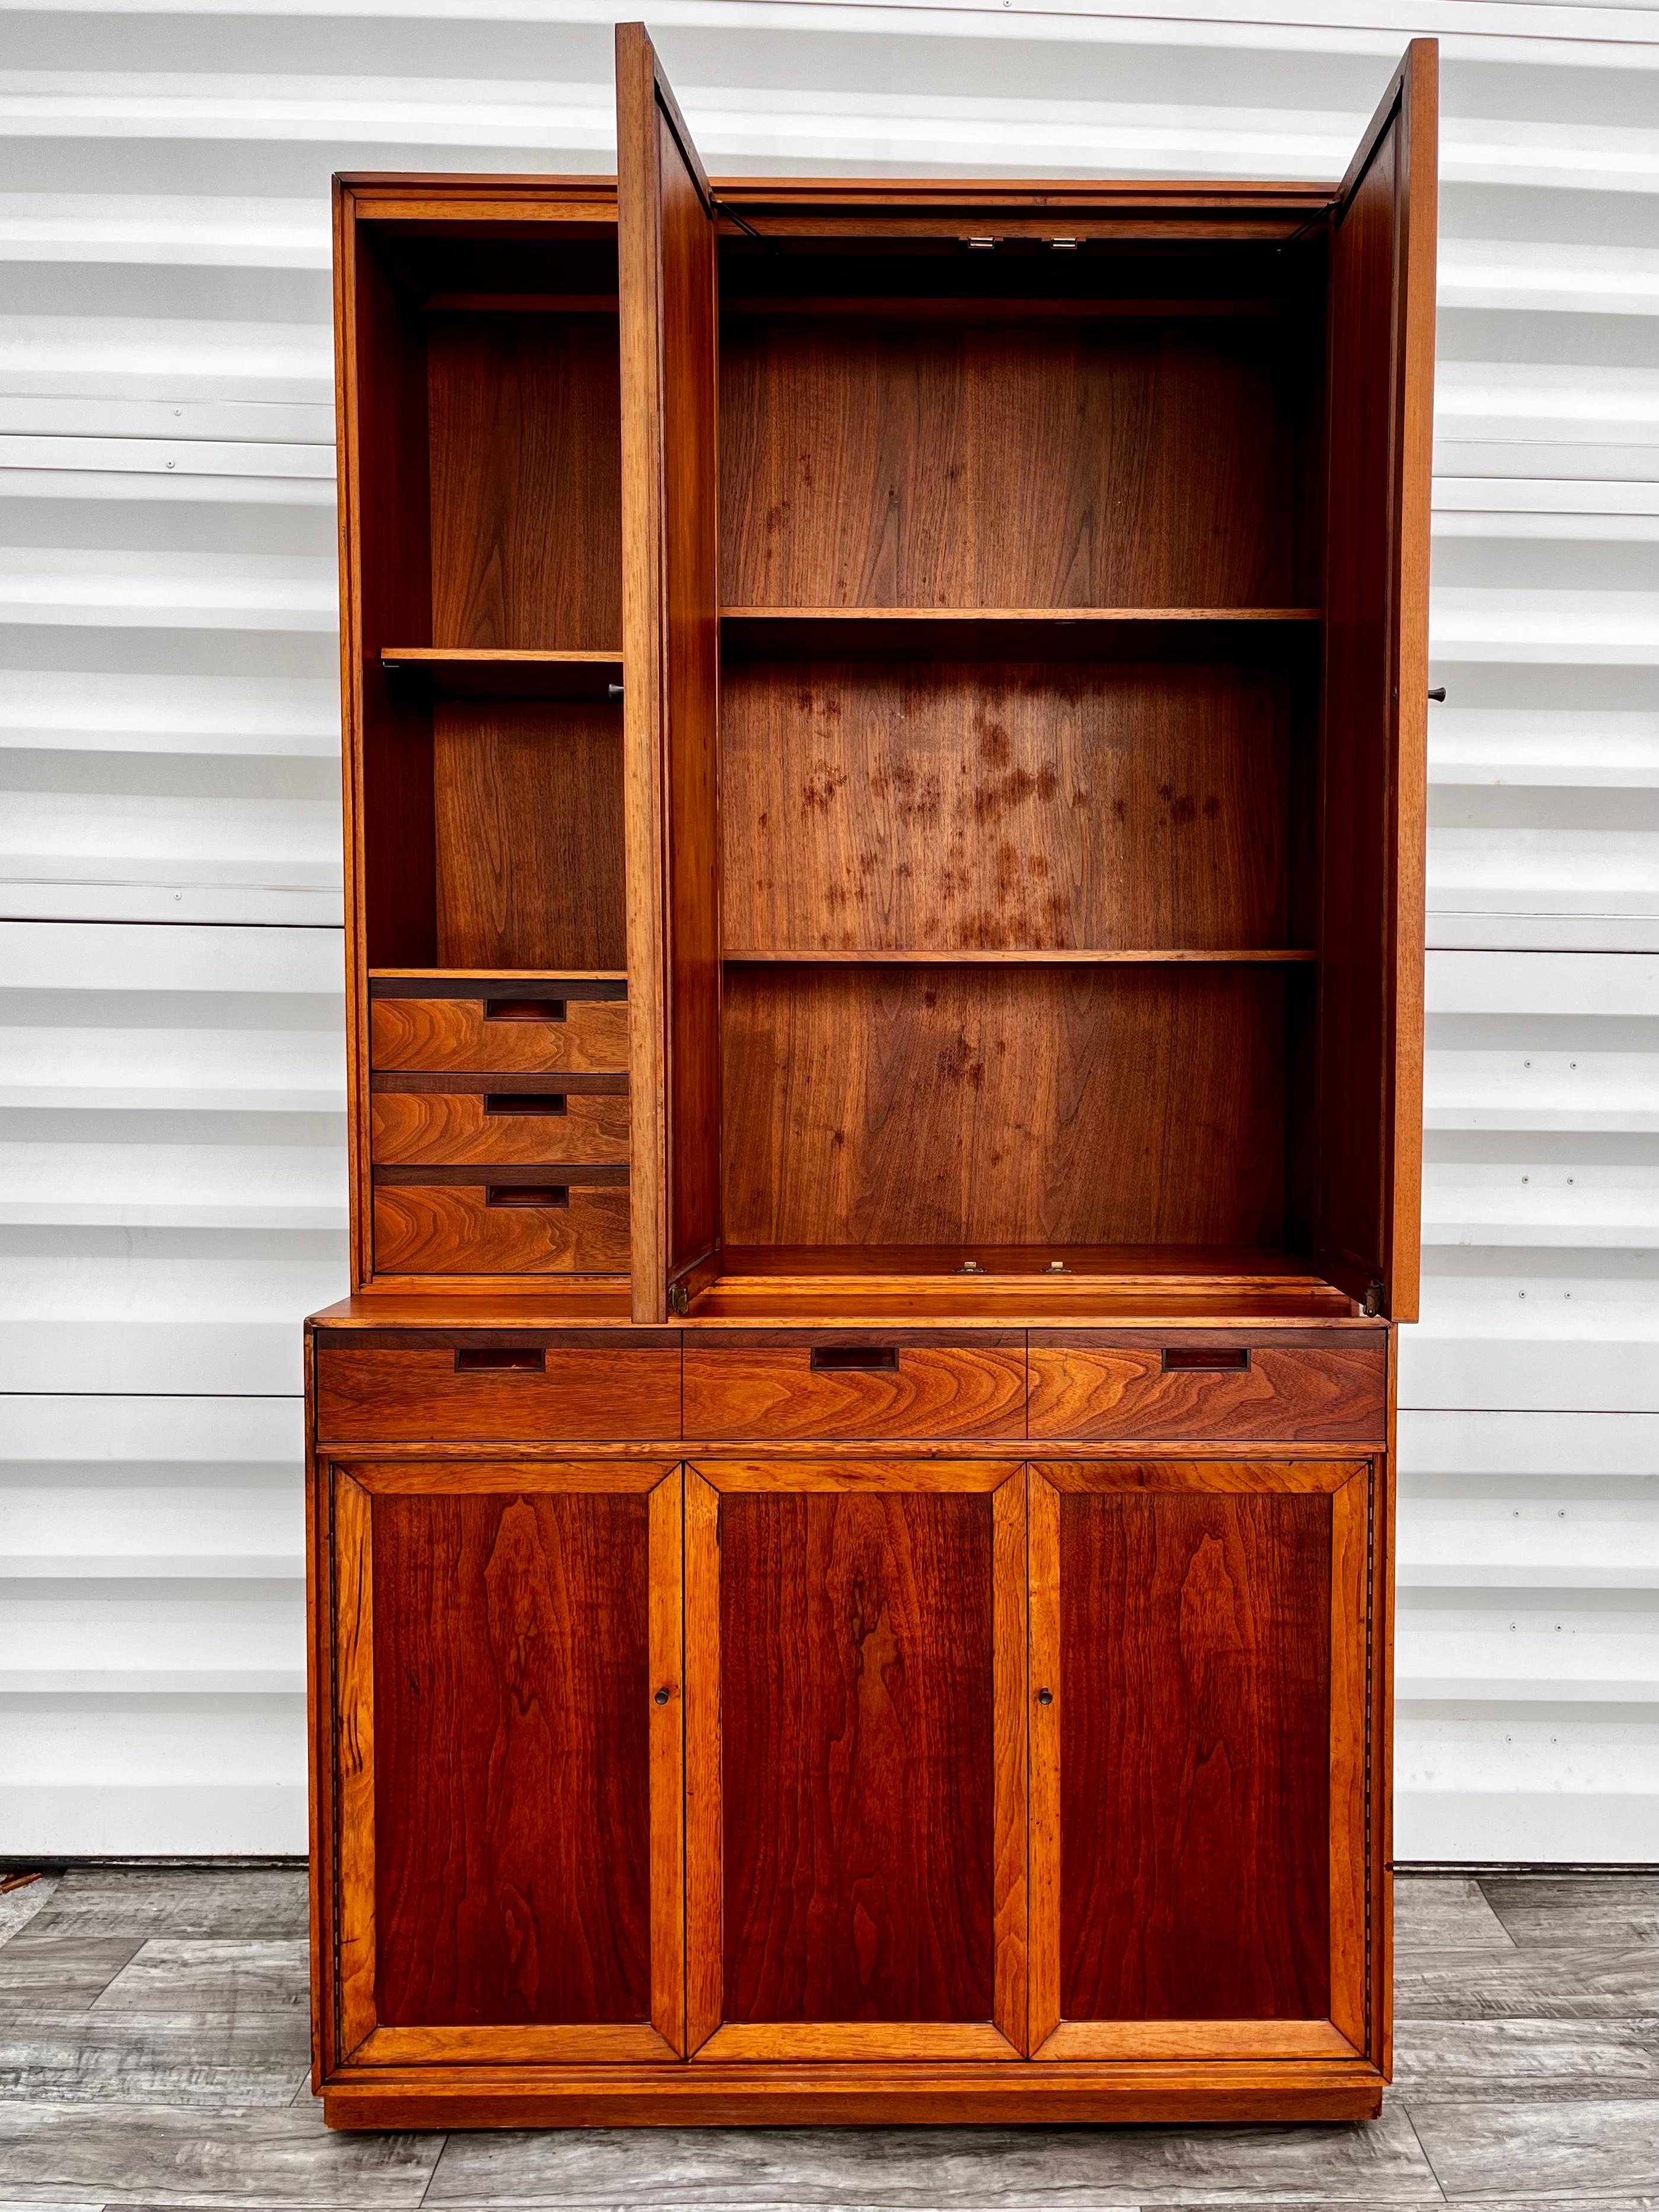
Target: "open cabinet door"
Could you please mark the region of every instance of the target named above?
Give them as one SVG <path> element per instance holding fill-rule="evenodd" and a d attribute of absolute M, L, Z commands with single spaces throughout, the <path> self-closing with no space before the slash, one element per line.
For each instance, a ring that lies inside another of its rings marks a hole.
<path fill-rule="evenodd" d="M 633 1316 L 638 1322 L 664 1319 L 671 1286 L 714 1252 L 719 1239 L 719 942 L 715 749 L 718 681 L 715 218 L 707 179 L 643 25 L 617 27 L 623 493 L 625 789 L 630 1037 Z"/>
<path fill-rule="evenodd" d="M 1320 983 L 1318 1153 L 1314 1224 L 1316 1265 L 1370 1310 L 1415 1320 L 1419 1280 L 1428 587 L 1433 388 L 1438 51 L 1432 40 L 1414 41 L 1360 144 L 1331 217 Z"/>

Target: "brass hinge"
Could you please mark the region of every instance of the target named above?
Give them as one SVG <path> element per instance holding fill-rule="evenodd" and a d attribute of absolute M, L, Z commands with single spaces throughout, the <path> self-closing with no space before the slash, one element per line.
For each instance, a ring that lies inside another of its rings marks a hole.
<path fill-rule="evenodd" d="M 667 1304 L 669 1311 L 678 1316 L 684 1316 L 688 1313 L 690 1300 L 688 1289 L 683 1282 L 676 1282 L 669 1286 L 667 1292 Z"/>
<path fill-rule="evenodd" d="M 1385 1287 L 1381 1279 L 1374 1279 L 1368 1283 L 1362 1303 L 1362 1313 L 1368 1317 L 1377 1317 L 1382 1316 L 1384 1310 Z"/>

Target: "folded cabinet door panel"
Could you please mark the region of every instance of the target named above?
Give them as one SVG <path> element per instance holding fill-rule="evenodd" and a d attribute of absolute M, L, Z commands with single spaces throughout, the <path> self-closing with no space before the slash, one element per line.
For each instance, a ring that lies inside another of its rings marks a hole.
<path fill-rule="evenodd" d="M 602 1466 L 545 1462 L 334 1465 L 325 1474 L 332 1487 L 332 1593 L 336 1641 L 330 1846 L 337 1874 L 334 2040 L 354 2064 L 671 2059 L 682 2042 L 680 1473 L 672 1462 L 625 1461 Z"/>
<path fill-rule="evenodd" d="M 1042 2058 L 1156 2060 L 1351 2058 L 1370 2049 L 1374 1985 L 1364 1781 L 1368 1729 L 1367 1595 L 1373 1488 L 1370 1462 L 1044 1462 L 1030 1468 L 1031 2049 Z"/>

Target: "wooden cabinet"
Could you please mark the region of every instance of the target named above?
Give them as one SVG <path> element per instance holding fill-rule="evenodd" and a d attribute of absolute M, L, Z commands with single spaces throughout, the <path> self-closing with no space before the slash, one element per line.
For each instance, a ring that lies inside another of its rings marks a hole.
<path fill-rule="evenodd" d="M 1427 532 L 1434 293 L 1436 50 L 1413 43 L 1340 183 L 709 179 L 642 28 L 618 27 L 617 177 L 344 177 L 336 193 L 354 1291 L 309 1327 L 316 2084 L 337 2126 L 1367 2117 L 1389 2075 L 1390 1552 L 1395 1327 L 1417 1314 Z"/>

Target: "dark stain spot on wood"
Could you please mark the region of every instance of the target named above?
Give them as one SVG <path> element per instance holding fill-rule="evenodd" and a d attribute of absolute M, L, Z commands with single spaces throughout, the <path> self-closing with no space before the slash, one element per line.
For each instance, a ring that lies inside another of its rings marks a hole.
<path fill-rule="evenodd" d="M 819 761 L 814 763 L 807 779 L 801 787 L 802 807 L 804 813 L 827 812 L 848 780 L 846 771 L 828 762 Z"/>

